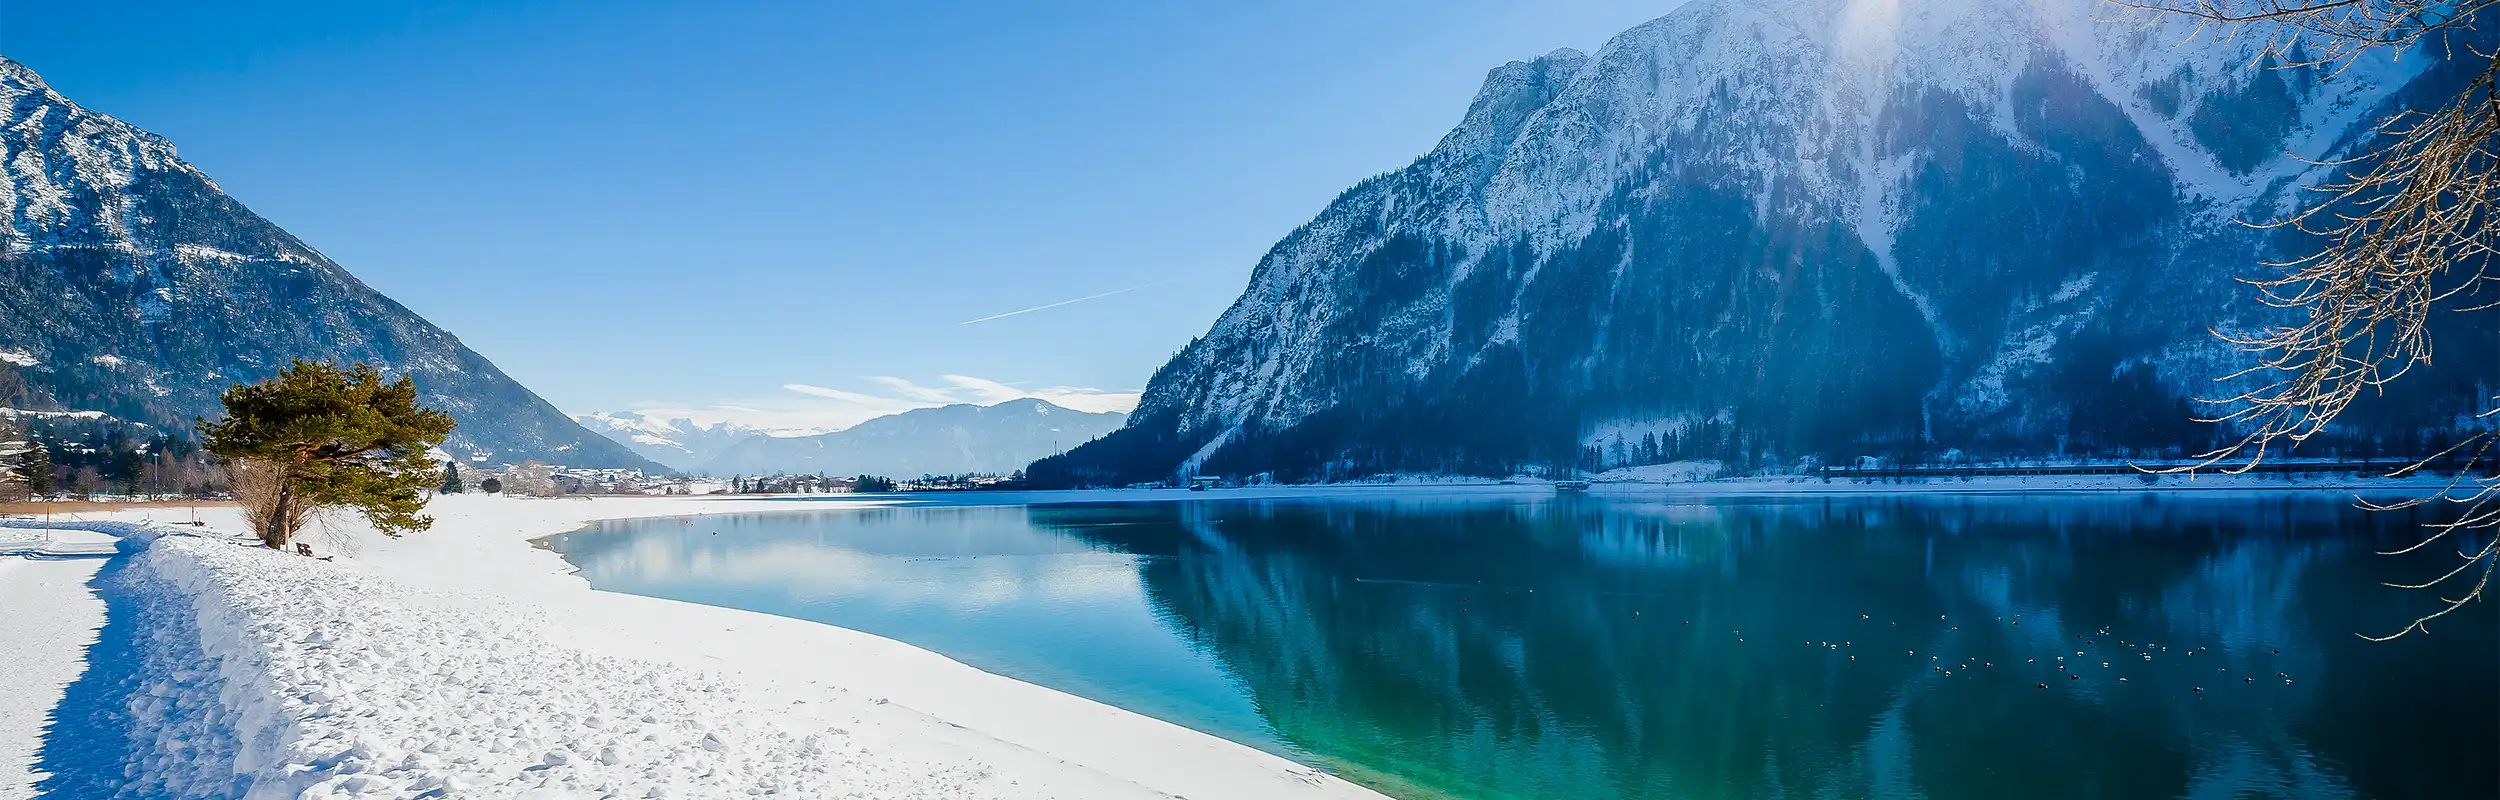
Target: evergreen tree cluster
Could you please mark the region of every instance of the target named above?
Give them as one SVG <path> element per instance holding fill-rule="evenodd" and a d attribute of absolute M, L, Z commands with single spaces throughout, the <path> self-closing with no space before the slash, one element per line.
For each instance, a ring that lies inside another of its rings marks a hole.
<path fill-rule="evenodd" d="M 132 497 L 182 496 L 207 498 L 227 491 L 225 477 L 195 440 L 110 418 L 38 417 L 26 421 L 22 433 L 0 436 L 23 443 L 11 464 L 0 465 L 16 476 L 17 483 L 33 496 L 87 498 L 108 494 Z"/>

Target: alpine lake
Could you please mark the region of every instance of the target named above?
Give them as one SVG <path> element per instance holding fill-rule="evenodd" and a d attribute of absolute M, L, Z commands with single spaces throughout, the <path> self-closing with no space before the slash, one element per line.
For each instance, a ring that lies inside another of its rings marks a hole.
<path fill-rule="evenodd" d="M 2500 604 L 2477 603 L 2392 642 L 2367 641 L 2439 608 L 2437 592 L 2401 589 L 2456 567 L 2454 546 L 2395 556 L 2437 509 L 2367 513 L 2336 492 L 2156 492 L 1702 499 L 1494 491 L 1335 493 L 1296 499 L 991 505 L 960 495 L 932 504 L 612 521 L 546 540 L 597 588 L 822 621 L 918 645 L 988 671 L 1076 694 L 1281 754 L 1400 798 L 1936 798 L 2484 798 L 2500 796 Z"/>

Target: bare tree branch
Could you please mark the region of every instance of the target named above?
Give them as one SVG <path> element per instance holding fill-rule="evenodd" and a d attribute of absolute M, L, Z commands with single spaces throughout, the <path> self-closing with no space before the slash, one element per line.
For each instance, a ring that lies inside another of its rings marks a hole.
<path fill-rule="evenodd" d="M 2280 0 L 2187 0 L 2176 2 L 2145 0 L 2106 0 L 2114 6 L 2189 16 L 2201 22 L 2200 28 L 2255 29 L 2273 37 L 2269 51 L 2282 59 L 2285 67 L 2317 66 L 2350 60 L 2366 53 L 2398 51 L 2440 31 L 2474 27 L 2479 14 L 2500 4 L 2500 0 L 2307 0 L 2299 3 Z M 2295 48 L 2298 43 L 2306 43 L 2310 49 Z"/>
<path fill-rule="evenodd" d="M 2379 121 L 2360 155 L 2321 164 L 2341 175 L 2311 189 L 2313 202 L 2287 217 L 2252 227 L 2294 230 L 2322 243 L 2313 254 L 2269 265 L 2278 276 L 2249 281 L 2260 303 L 2283 311 L 2295 322 L 2215 335 L 2258 358 L 2255 364 L 2223 380 L 2252 388 L 2210 401 L 2228 410 L 2212 420 L 2245 432 L 2238 441 L 2207 453 L 2183 472 L 2232 461 L 2226 473 L 2252 470 L 2278 443 L 2285 450 L 2324 432 L 2357 398 L 2373 395 L 2435 357 L 2430 327 L 2435 313 L 2483 310 L 2500 303 L 2500 278 L 2490 272 L 2500 257 L 2500 132 L 2500 52 L 2473 39 L 2476 25 L 2500 24 L 2500 0 L 2201 0 L 2167 3 L 2109 0 L 2116 5 L 2190 15 L 2206 25 L 2263 29 L 2272 36 L 2268 49 L 2282 68 L 2351 63 L 2364 55 L 2441 48 L 2433 54 L 2478 71 L 2455 96 L 2436 106 L 2400 111 Z M 2486 421 L 2500 413 L 2500 396 L 2494 396 L 2467 440 L 2397 471 L 2401 475 L 2462 455 L 2465 465 L 2441 493 L 2394 504 L 2363 503 L 2374 510 L 2417 507 L 2436 500 L 2461 506 L 2457 519 L 2427 525 L 2421 540 L 2392 554 L 2415 553 L 2442 541 L 2457 543 L 2461 563 L 2437 578 L 2405 589 L 2463 584 L 2463 594 L 2443 598 L 2440 609 L 2379 640 L 2403 635 L 2486 595 L 2500 560 L 2500 437 Z M 2500 374 L 2500 364 L 2471 365 Z"/>

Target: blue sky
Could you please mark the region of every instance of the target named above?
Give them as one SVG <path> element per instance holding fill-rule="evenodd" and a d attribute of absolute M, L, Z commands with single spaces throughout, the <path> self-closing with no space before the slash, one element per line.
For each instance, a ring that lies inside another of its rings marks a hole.
<path fill-rule="evenodd" d="M 0 22 L 0 51 L 33 67 L 73 100 L 166 136 L 233 195 L 463 340 L 568 412 L 674 407 L 780 425 L 837 425 L 915 405 L 1039 394 L 1082 406 L 1116 406 L 1237 296 L 1258 256 L 1356 180 L 1405 165 L 1457 121 L 1488 68 L 1565 46 L 1592 50 L 1614 33 L 1665 13 L 1676 0 L 1287 0 L 1221 3 L 100 2 L 11 4 Z"/>

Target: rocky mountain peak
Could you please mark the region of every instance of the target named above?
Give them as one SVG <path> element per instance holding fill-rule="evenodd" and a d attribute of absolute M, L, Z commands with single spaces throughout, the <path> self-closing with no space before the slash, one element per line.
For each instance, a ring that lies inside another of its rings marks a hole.
<path fill-rule="evenodd" d="M 231 385 L 268 376 L 294 358 L 367 362 L 394 374 L 413 375 L 427 402 L 450 411 L 460 424 L 447 446 L 456 455 L 515 461 L 531 458 L 580 466 L 653 468 L 657 466 L 585 430 L 444 331 L 362 283 L 343 268 L 225 194 L 197 168 L 177 157 L 170 141 L 69 101 L 21 63 L 0 58 L 0 248 L 0 349 L 31 394 L 61 405 L 173 430 L 218 413 L 218 394 Z"/>
<path fill-rule="evenodd" d="M 1459 125 L 1443 140 L 1440 151 L 1480 152 L 1486 143 L 1507 144 L 1531 115 L 1557 98 L 1589 62 L 1589 56 L 1575 49 L 1561 48 L 1531 61 L 1513 61 L 1490 71 Z"/>
<path fill-rule="evenodd" d="M 1561 54 L 1496 68 L 1458 126 L 1412 166 L 1362 181 L 1268 251 L 1236 304 L 1153 378 L 1128 429 L 1033 470 L 1067 483 L 1131 483 L 1200 470 L 1318 480 L 1362 469 L 1499 472 L 1530 463 L 1608 467 L 1672 456 L 1745 463 L 1932 452 L 2127 452 L 2197 445 L 2186 398 L 2207 394 L 2231 357 L 2207 328 L 2232 325 L 2246 290 L 2233 282 L 2287 244 L 2237 225 L 2249 212 L 2285 209 L 2329 169 L 2281 153 L 2333 158 L 2424 81 L 2441 80 L 2437 54 L 2416 52 L 2328 74 L 2258 71 L 2258 37 L 2218 40 L 2178 16 L 2131 12 L 2094 0 L 1700 0 L 1616 37 L 1591 55 Z"/>

